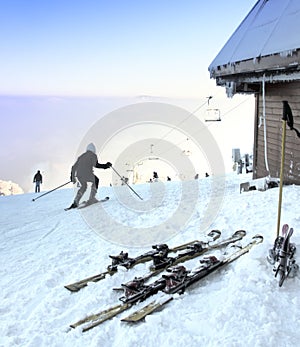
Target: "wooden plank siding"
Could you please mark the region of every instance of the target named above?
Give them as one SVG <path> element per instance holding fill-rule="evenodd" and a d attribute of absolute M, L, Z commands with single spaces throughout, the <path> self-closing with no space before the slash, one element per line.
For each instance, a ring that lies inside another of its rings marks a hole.
<path fill-rule="evenodd" d="M 254 145 L 254 167 L 253 178 L 267 177 L 268 173 L 272 177 L 280 177 L 282 137 L 282 122 L 283 106 L 282 101 L 287 100 L 292 110 L 294 118 L 294 127 L 300 130 L 300 82 L 291 82 L 287 83 L 266 84 L 265 89 L 265 108 L 267 128 L 267 152 L 269 168 L 269 173 L 266 170 L 264 150 L 264 126 L 261 117 L 263 114 L 263 102 L 261 93 L 256 95 L 256 113 Z M 287 127 L 286 132 L 284 174 L 284 184 L 300 184 L 300 138 L 297 137 L 296 133 Z"/>

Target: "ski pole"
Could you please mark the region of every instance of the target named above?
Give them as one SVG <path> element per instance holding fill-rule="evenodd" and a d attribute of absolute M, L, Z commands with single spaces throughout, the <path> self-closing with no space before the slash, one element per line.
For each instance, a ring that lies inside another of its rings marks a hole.
<path fill-rule="evenodd" d="M 61 185 L 41 195 L 34 199 L 31 200 L 34 201 L 54 191 L 72 182 L 71 180 L 69 181 L 68 182 Z"/>
<path fill-rule="evenodd" d="M 281 208 L 282 204 L 282 193 L 283 187 L 284 171 L 285 151 L 285 147 L 286 129 L 286 125 L 287 121 L 286 116 L 284 113 L 282 120 L 282 143 L 281 160 L 280 179 L 279 197 L 278 208 L 277 227 L 277 237 L 279 236 L 280 230 Z"/>
<path fill-rule="evenodd" d="M 112 165 L 111 167 L 116 174 L 121 178 L 122 182 L 124 182 L 134 194 L 138 196 L 142 201 L 144 199 L 130 186 L 128 184 L 121 176 L 114 168 Z"/>

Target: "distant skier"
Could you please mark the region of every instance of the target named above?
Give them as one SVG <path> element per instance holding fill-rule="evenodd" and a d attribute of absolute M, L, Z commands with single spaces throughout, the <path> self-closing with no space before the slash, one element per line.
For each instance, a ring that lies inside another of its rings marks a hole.
<path fill-rule="evenodd" d="M 108 169 L 113 165 L 109 162 L 102 164 L 98 163 L 98 159 L 96 153 L 96 149 L 95 144 L 91 143 L 86 147 L 86 152 L 80 155 L 75 163 L 72 167 L 71 174 L 71 181 L 76 184 L 76 177 L 80 184 L 80 188 L 77 193 L 73 203 L 69 208 L 74 208 L 78 207 L 80 200 L 85 192 L 87 188 L 87 181 L 92 183 L 90 195 L 89 199 L 87 203 L 92 203 L 97 202 L 96 196 L 99 183 L 99 178 L 93 174 L 93 170 L 94 166 L 95 168 Z"/>
<path fill-rule="evenodd" d="M 42 183 L 42 176 L 40 172 L 40 170 L 38 170 L 36 174 L 35 174 L 33 179 L 33 183 L 35 183 L 35 190 L 36 194 L 38 192 L 40 192 L 40 186 Z"/>
<path fill-rule="evenodd" d="M 157 182 L 159 177 L 158 178 L 158 173 L 154 171 L 153 174 L 153 178 L 154 182 Z"/>

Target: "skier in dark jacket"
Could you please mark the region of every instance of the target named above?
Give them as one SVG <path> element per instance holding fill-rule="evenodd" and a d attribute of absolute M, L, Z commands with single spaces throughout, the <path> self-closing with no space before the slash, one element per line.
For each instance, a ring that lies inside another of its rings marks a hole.
<path fill-rule="evenodd" d="M 38 170 L 36 174 L 35 174 L 33 179 L 33 183 L 35 183 L 35 190 L 36 194 L 38 192 L 40 192 L 40 186 L 42 183 L 42 176 L 40 172 L 40 170 Z"/>
<path fill-rule="evenodd" d="M 77 193 L 71 208 L 76 208 L 79 204 L 81 198 L 85 192 L 87 188 L 87 182 L 91 182 L 92 184 L 90 195 L 89 199 L 87 203 L 93 203 L 98 201 L 95 196 L 96 196 L 99 183 L 98 177 L 94 175 L 93 170 L 94 166 L 96 168 L 108 169 L 113 165 L 109 162 L 102 164 L 98 163 L 98 159 L 96 153 L 96 149 L 94 144 L 90 143 L 87 147 L 86 152 L 79 156 L 76 162 L 72 167 L 71 174 L 71 181 L 76 184 L 76 177 L 80 184 L 80 188 Z"/>

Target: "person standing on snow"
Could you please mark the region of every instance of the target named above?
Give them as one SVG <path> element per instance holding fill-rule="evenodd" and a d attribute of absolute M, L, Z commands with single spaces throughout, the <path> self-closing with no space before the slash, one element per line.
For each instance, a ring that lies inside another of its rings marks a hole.
<path fill-rule="evenodd" d="M 85 192 L 87 188 L 87 181 L 92 183 L 90 195 L 89 199 L 87 203 L 93 203 L 98 201 L 95 196 L 96 196 L 99 183 L 99 178 L 93 174 L 93 170 L 94 166 L 95 168 L 108 169 L 113 165 L 109 162 L 102 164 L 98 163 L 98 159 L 96 153 L 96 149 L 95 144 L 91 143 L 86 147 L 86 152 L 80 155 L 75 163 L 72 167 L 71 174 L 71 181 L 76 184 L 76 177 L 80 184 L 80 188 L 77 193 L 73 203 L 69 208 L 74 208 L 78 207 L 81 198 Z"/>
<path fill-rule="evenodd" d="M 33 179 L 33 183 L 35 183 L 35 190 L 36 194 L 38 192 L 40 192 L 40 186 L 42 183 L 42 176 L 40 172 L 40 170 L 38 170 L 36 174 L 35 174 Z"/>

